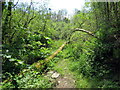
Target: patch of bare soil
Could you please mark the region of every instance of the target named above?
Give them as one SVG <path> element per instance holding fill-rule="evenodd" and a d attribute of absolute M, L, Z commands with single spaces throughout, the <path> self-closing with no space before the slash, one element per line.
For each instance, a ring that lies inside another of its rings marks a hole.
<path fill-rule="evenodd" d="M 61 70 L 62 73 L 64 74 L 61 74 L 59 73 L 60 71 L 58 73 L 58 71 L 55 70 L 51 71 L 48 71 L 46 76 L 52 79 L 50 80 L 53 82 L 55 82 L 55 86 L 52 88 L 75 88 L 75 81 L 73 77 L 74 77 L 72 73 L 69 69 L 68 66 L 69 68 L 69 61 L 67 60 L 63 60 L 59 62 L 56 64 L 56 66 L 57 70 L 59 70 L 57 69 Z"/>
<path fill-rule="evenodd" d="M 59 69 L 61 69 L 63 71 L 61 72 L 65 74 L 61 75 L 56 79 L 57 83 L 55 88 L 75 88 L 75 81 L 73 77 L 73 72 L 72 74 L 71 69 L 70 71 L 68 67 L 71 66 L 69 64 L 69 60 L 67 60 L 63 59 L 63 60 L 57 63 L 58 70 Z"/>
<path fill-rule="evenodd" d="M 75 84 L 74 86 L 75 80 L 71 78 L 68 76 L 63 76 L 65 77 L 60 77 L 56 79 L 57 83 L 56 87 L 54 88 L 75 88 Z"/>

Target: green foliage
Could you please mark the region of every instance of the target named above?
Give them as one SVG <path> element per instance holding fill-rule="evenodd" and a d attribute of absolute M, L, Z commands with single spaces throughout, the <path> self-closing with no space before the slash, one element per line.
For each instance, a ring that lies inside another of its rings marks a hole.
<path fill-rule="evenodd" d="M 27 69 L 25 69 L 23 74 L 20 75 L 16 75 L 11 82 L 9 82 L 5 84 L 3 83 L 2 87 L 3 89 L 8 88 L 15 88 L 17 85 L 17 88 L 51 88 L 53 84 L 54 83 L 50 83 L 49 79 L 44 77 L 38 72 L 34 70 L 35 71 L 31 70 L 28 72 L 27 73 Z M 14 83 L 14 82 L 16 82 L 15 86 Z"/>
<path fill-rule="evenodd" d="M 96 14 L 96 18 L 97 22 L 96 23 L 100 25 L 98 26 L 97 27 L 98 31 L 97 32 L 100 39 L 98 41 L 97 39 L 96 45 L 94 50 L 95 52 L 95 58 L 93 62 L 94 66 L 93 67 L 95 71 L 96 69 L 95 73 L 97 72 L 101 73 L 99 74 L 97 73 L 98 76 L 106 76 L 107 78 L 108 73 L 110 74 L 115 73 L 119 73 L 119 69 L 118 71 L 120 64 L 118 58 L 119 58 L 118 56 L 120 52 L 119 51 L 119 44 L 117 47 L 116 42 L 118 45 L 119 41 L 118 43 L 119 36 L 118 35 L 119 31 L 118 29 L 118 25 L 116 21 L 118 20 L 119 22 L 120 18 L 113 18 L 120 15 L 119 14 L 116 10 L 119 9 L 118 3 L 111 3 L 105 2 L 103 3 L 93 3 L 91 4 L 92 6 L 93 11 L 95 16 Z M 97 8 L 100 6 L 101 6 L 101 8 Z M 116 26 L 113 26 L 113 22 L 114 24 Z M 117 53 L 117 54 L 114 53 L 118 52 Z M 118 49 L 117 51 L 115 50 Z M 115 38 L 116 37 L 118 38 Z M 100 68 L 97 68 L 98 67 Z"/>
<path fill-rule="evenodd" d="M 110 88 L 114 87 L 117 88 L 119 83 L 116 83 L 120 80 L 115 78 L 120 74 L 119 68 L 120 68 L 119 58 L 120 60 L 120 30 L 119 32 L 120 10 L 119 3 L 112 2 L 108 2 L 100 3 L 101 2 L 93 3 L 86 3 L 84 8 L 80 11 L 76 10 L 75 15 L 70 19 L 65 17 L 67 13 L 66 10 L 59 10 L 57 14 L 57 12 L 51 12 L 51 9 L 41 4 L 39 9 L 35 9 L 32 3 L 30 5 L 26 3 L 26 4 L 21 3 L 15 7 L 12 2 L 3 2 L 3 8 L 2 13 L 3 11 L 2 24 L 3 32 L 2 39 L 3 37 L 2 43 L 3 43 L 2 47 L 3 67 L 3 81 L 10 77 L 12 81 L 8 81 L 7 83 L 3 83 L 3 88 L 51 88 L 53 84 L 49 82 L 49 79 L 47 79 L 41 75 L 44 70 L 40 70 L 36 71 L 36 69 L 31 67 L 32 64 L 39 61 L 43 65 L 44 59 L 50 55 L 63 44 L 64 41 L 68 41 L 70 38 L 70 42 L 64 50 L 64 52 L 61 51 L 57 56 L 49 62 L 46 66 L 42 65 L 42 69 L 50 69 L 54 67 L 56 62 L 61 59 L 70 60 L 72 63 L 70 67 L 73 72 L 74 70 L 76 74 L 76 78 L 81 79 L 77 83 L 77 87 L 83 87 L 81 88 L 89 87 Z M 93 32 L 98 38 L 97 39 L 82 32 L 75 32 L 71 37 L 71 34 L 74 28 L 82 28 L 89 31 Z M 31 68 L 35 70 L 27 71 L 21 75 L 17 75 L 22 71 L 26 68 Z M 55 68 L 56 70 L 60 71 L 63 69 Z"/>
<path fill-rule="evenodd" d="M 49 48 L 52 41 L 50 37 L 49 36 L 51 35 L 49 31 L 50 26 L 49 25 L 50 19 L 48 14 L 46 14 L 47 10 L 43 12 L 39 13 L 40 12 L 32 9 L 34 8 L 29 5 L 25 4 L 23 4 L 16 6 L 13 10 L 12 7 L 14 6 L 6 3 L 6 8 L 4 8 L 3 13 L 3 20 L 2 24 L 3 24 L 2 28 L 4 29 L 3 34 L 3 56 L 2 54 L 3 60 L 3 80 L 5 80 L 9 78 L 16 82 L 12 82 L 8 81 L 9 82 L 3 85 L 6 89 L 7 86 L 9 88 L 16 87 L 25 85 L 24 87 L 28 88 L 33 87 L 44 87 L 42 88 L 48 87 L 51 85 L 49 84 L 48 86 L 48 80 L 36 74 L 36 76 L 35 77 L 31 72 L 31 76 L 28 78 L 32 78 L 32 74 L 34 76 L 30 82 L 27 78 L 26 81 L 28 80 L 29 82 L 28 85 L 23 84 L 25 77 L 23 79 L 19 80 L 16 78 L 20 76 L 16 75 L 21 72 L 24 68 L 29 68 L 31 64 L 40 60 L 44 60 L 46 57 L 50 55 L 50 50 Z M 29 85 L 33 83 L 33 79 L 35 82 L 35 86 L 31 86 Z M 19 86 L 14 86 L 17 84 Z M 10 10 L 11 7 L 12 10 L 11 10 Z M 10 12 L 11 14 L 11 15 L 9 14 Z M 34 78 L 37 78 L 36 80 Z M 41 70 L 40 73 L 42 72 Z M 28 77 L 27 75 L 26 77 Z M 38 83 L 39 81 L 40 83 Z M 41 85 L 39 84 L 41 83 Z M 47 87 L 46 85 L 47 83 Z M 44 17 L 45 16 L 47 17 Z M 29 73 L 28 74 L 29 76 Z"/>
<path fill-rule="evenodd" d="M 71 60 L 75 63 L 72 65 L 73 69 L 71 70 L 76 71 L 79 73 L 81 73 L 85 76 L 90 76 L 92 71 L 92 65 L 91 67 L 92 62 L 91 64 L 92 54 L 93 56 L 94 52 L 92 49 L 93 49 L 95 44 L 93 43 L 95 43 L 95 39 L 92 39 L 88 41 L 83 41 L 80 39 L 79 39 L 75 42 L 71 42 L 73 43 L 69 46 L 68 47 L 69 52 L 71 57 L 73 57 L 75 58 Z M 78 41 L 81 41 L 79 43 L 75 43 Z"/>
<path fill-rule="evenodd" d="M 2 77 L 3 79 L 4 80 L 9 77 L 12 77 L 13 75 L 18 74 L 21 70 L 27 66 L 22 60 L 19 60 L 11 57 L 11 55 L 3 55 L 3 59 L 4 61 L 2 63 L 3 68 L 2 72 L 4 73 Z"/>

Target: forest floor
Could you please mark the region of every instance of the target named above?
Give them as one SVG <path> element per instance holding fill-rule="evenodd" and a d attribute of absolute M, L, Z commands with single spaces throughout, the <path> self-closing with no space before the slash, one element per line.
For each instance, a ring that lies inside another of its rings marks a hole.
<path fill-rule="evenodd" d="M 112 84 L 114 83 L 108 80 L 103 80 L 101 81 L 97 78 L 93 78 L 85 77 L 80 73 L 78 72 L 78 68 L 75 67 L 80 63 L 77 63 L 77 62 L 73 60 L 73 57 L 69 57 L 69 52 L 68 48 L 65 48 L 57 54 L 50 62 L 50 65 L 53 67 L 50 67 L 50 68 L 46 75 L 49 79 L 51 82 L 51 83 L 55 84 L 53 86 L 53 88 L 100 88 L 107 87 L 111 87 L 115 86 Z M 58 46 L 59 48 L 61 44 L 62 45 L 64 41 L 60 41 L 56 41 L 53 46 L 57 46 L 52 48 L 54 48 L 54 52 L 51 53 L 54 53 L 58 48 Z M 57 43 L 59 42 L 59 44 Z M 116 87 L 118 87 L 117 85 Z M 52 64 L 54 65 L 51 65 Z"/>
<path fill-rule="evenodd" d="M 59 54 L 56 55 L 58 56 L 55 56 L 53 62 L 55 59 L 55 62 L 52 67 L 53 68 L 49 70 L 46 75 L 48 77 L 52 80 L 50 81 L 55 83 L 56 84 L 52 87 L 55 88 L 75 88 L 76 87 L 75 83 L 76 83 L 75 79 L 76 79 L 73 72 L 70 70 L 70 67 L 72 63 L 69 59 L 68 57 L 66 60 L 67 52 L 68 52 L 67 49 L 62 50 Z M 54 48 L 54 51 L 53 54 L 60 46 L 61 45 L 65 42 L 63 41 L 56 41 L 53 46 L 56 46 L 52 48 Z"/>
<path fill-rule="evenodd" d="M 56 80 L 57 82 L 57 86 L 56 84 L 55 88 L 75 88 L 75 82 L 73 73 L 70 71 L 69 67 L 70 63 L 69 63 L 68 59 L 64 59 L 62 60 L 57 62 L 54 68 L 59 74 L 60 72 L 60 78 L 59 76 Z"/>
<path fill-rule="evenodd" d="M 53 88 L 75 88 L 75 79 L 73 78 L 75 78 L 73 74 L 69 68 L 70 62 L 69 63 L 68 59 L 65 59 L 61 60 L 60 62 L 60 60 L 56 63 L 55 64 L 52 70 L 48 71 L 46 75 L 47 77 L 51 78 L 51 82 L 55 84 Z"/>

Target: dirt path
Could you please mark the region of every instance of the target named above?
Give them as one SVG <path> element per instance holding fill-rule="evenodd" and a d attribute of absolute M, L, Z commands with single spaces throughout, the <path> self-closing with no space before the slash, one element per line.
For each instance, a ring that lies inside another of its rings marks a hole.
<path fill-rule="evenodd" d="M 55 69 L 59 74 L 60 72 L 60 76 L 56 79 L 57 84 L 56 84 L 55 88 L 75 88 L 75 82 L 73 74 L 69 69 L 69 61 L 67 59 L 63 59 L 65 60 L 59 61 L 57 64 L 56 62 Z"/>
<path fill-rule="evenodd" d="M 75 84 L 74 86 L 75 80 L 69 76 L 63 76 L 65 77 L 60 77 L 57 79 L 57 83 L 58 83 L 55 88 L 75 88 Z"/>
<path fill-rule="evenodd" d="M 69 70 L 69 61 L 67 59 L 63 59 L 65 60 L 59 61 L 56 63 L 54 68 L 53 69 L 53 70 L 47 72 L 46 77 L 50 78 L 51 82 L 54 82 L 55 84 L 53 88 L 75 88 L 75 82 L 73 73 Z"/>

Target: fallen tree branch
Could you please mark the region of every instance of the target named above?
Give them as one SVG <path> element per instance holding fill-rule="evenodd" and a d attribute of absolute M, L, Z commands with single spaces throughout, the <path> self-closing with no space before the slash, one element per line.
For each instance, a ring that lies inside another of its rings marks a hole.
<path fill-rule="evenodd" d="M 47 58 L 43 60 L 45 62 L 42 63 L 40 62 L 41 60 L 32 64 L 31 66 L 36 67 L 38 69 L 40 69 L 42 65 L 45 65 L 58 54 L 63 48 L 67 43 L 68 42 L 64 42 L 54 53 Z M 12 78 L 8 78 L 8 79 L 3 81 L 3 83 L 8 83 L 6 82 L 11 81 L 13 80 L 9 80 Z M 24 73 L 24 69 L 18 74 L 19 75 L 20 75 Z M 29 69 L 28 71 L 30 71 Z"/>
<path fill-rule="evenodd" d="M 68 42 L 64 42 L 58 49 L 57 51 L 52 54 L 52 55 L 45 59 L 46 63 L 47 62 L 56 56 L 63 48 L 67 43 Z"/>
<path fill-rule="evenodd" d="M 40 69 L 42 65 L 45 65 L 52 59 L 63 49 L 66 44 L 70 42 L 71 41 L 67 41 L 63 43 L 54 53 L 47 58 L 43 60 L 45 62 L 42 63 L 40 62 L 41 60 L 32 64 L 32 66 L 38 68 L 36 69 Z M 75 31 L 71 32 L 73 33 L 77 31 L 81 31 L 86 33 L 97 38 L 92 32 L 82 29 L 76 28 Z M 5 83 L 7 82 L 10 81 L 10 78 L 9 78 L 2 83 Z M 24 72 L 24 70 L 22 70 L 18 75 L 25 73 Z M 72 34 L 71 33 L 71 35 L 72 35 Z M 71 36 L 70 35 L 70 37 L 71 37 Z M 28 69 L 28 71 L 29 71 L 29 70 Z"/>
<path fill-rule="evenodd" d="M 63 48 L 66 44 L 70 42 L 71 41 L 66 41 L 68 42 L 64 42 L 59 48 L 59 49 L 50 56 L 43 61 L 46 63 L 55 57 Z M 94 38 L 98 38 L 91 32 L 83 29 L 76 28 L 72 33 L 71 35 L 75 32 L 77 31 L 81 31 L 86 33 L 90 35 L 96 37 Z M 42 63 L 38 62 L 34 64 L 36 68 L 38 68 L 39 69 L 41 65 L 41 64 Z M 72 36 L 70 36 L 70 37 L 71 37 Z"/>
<path fill-rule="evenodd" d="M 94 38 L 99 38 L 97 37 L 96 36 L 96 35 L 89 31 L 82 29 L 77 28 L 72 32 L 80 31 L 84 32 L 90 35 L 96 37 Z"/>
<path fill-rule="evenodd" d="M 38 69 L 40 69 L 42 65 L 45 65 L 58 54 L 63 48 L 67 43 L 68 42 L 64 42 L 54 53 L 42 61 L 45 61 L 42 63 L 39 61 L 33 64 L 33 66 L 34 66 Z"/>
<path fill-rule="evenodd" d="M 87 33 L 90 35 L 95 36 L 92 32 L 82 29 L 76 28 L 75 31 L 72 32 L 81 31 Z"/>
<path fill-rule="evenodd" d="M 70 41 L 71 37 L 72 36 L 74 32 L 79 31 L 87 33 L 87 34 L 92 36 L 98 39 L 99 39 L 96 35 L 89 31 L 83 29 L 77 28 L 73 30 L 69 36 L 67 40 L 68 40 L 68 43 L 72 42 Z"/>

